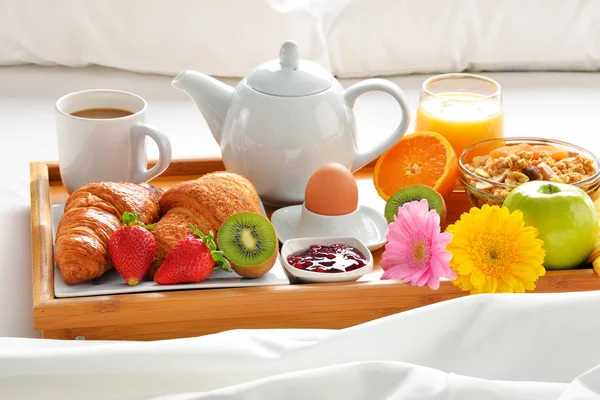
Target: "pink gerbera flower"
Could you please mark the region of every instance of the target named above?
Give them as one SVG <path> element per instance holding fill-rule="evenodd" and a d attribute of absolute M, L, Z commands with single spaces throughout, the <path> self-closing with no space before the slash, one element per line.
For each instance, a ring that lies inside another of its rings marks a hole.
<path fill-rule="evenodd" d="M 420 287 L 426 284 L 436 291 L 439 287 L 440 278 L 444 277 L 451 280 L 456 279 L 455 271 L 450 268 L 449 262 L 452 257 L 451 253 L 447 251 L 446 247 L 452 239 L 452 235 L 448 233 L 441 233 L 439 216 L 435 210 L 429 210 L 428 201 L 424 199 L 419 202 L 415 201 L 403 205 L 398 211 L 398 215 L 394 217 L 394 222 L 390 223 L 385 249 L 380 264 L 385 271 L 381 279 L 400 280 Z"/>

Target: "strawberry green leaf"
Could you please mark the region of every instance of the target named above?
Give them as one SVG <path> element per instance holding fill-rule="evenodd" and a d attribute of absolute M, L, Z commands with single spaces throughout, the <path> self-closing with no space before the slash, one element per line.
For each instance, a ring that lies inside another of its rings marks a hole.
<path fill-rule="evenodd" d="M 233 272 L 233 271 L 229 262 L 224 256 L 223 251 L 217 251 L 217 247 L 214 240 L 214 233 L 211 229 L 208 235 L 203 234 L 198 228 L 191 224 L 190 227 L 195 234 L 202 239 L 203 242 L 210 251 L 212 259 L 215 261 L 214 269 L 220 269 L 224 270 L 228 272 Z"/>
<path fill-rule="evenodd" d="M 124 226 L 132 225 L 136 224 L 139 219 L 139 214 L 135 214 L 130 212 L 125 212 L 122 217 L 122 222 Z"/>
<path fill-rule="evenodd" d="M 214 269 L 221 269 L 228 272 L 233 272 L 233 271 L 229 262 L 224 256 L 223 252 L 221 251 L 214 251 L 210 253 L 214 261 L 215 259 L 215 264 Z"/>
<path fill-rule="evenodd" d="M 140 221 L 141 217 L 141 214 L 136 212 L 137 213 L 125 212 L 122 217 L 122 226 L 140 226 L 150 231 L 155 227 L 155 224 L 145 225 Z"/>

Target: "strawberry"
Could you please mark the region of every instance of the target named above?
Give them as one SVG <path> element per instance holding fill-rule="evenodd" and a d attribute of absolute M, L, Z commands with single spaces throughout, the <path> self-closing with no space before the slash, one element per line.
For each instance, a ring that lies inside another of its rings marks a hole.
<path fill-rule="evenodd" d="M 214 235 L 211 230 L 208 236 L 204 234 L 191 224 L 191 228 L 195 234 L 185 237 L 178 241 L 168 254 L 165 260 L 158 270 L 154 277 L 154 281 L 161 285 L 184 283 L 196 283 L 206 280 L 212 273 L 214 269 L 221 269 L 231 272 L 232 270 L 229 263 L 224 257 L 222 252 L 216 250 L 216 245 L 214 241 Z"/>
<path fill-rule="evenodd" d="M 154 237 L 150 231 L 155 225 L 145 225 L 139 221 L 140 214 L 136 213 L 125 212 L 122 217 L 122 227 L 118 229 L 111 235 L 108 248 L 111 259 L 116 269 L 124 280 L 131 286 L 135 286 L 141 281 L 148 270 L 155 256 L 156 245 Z"/>

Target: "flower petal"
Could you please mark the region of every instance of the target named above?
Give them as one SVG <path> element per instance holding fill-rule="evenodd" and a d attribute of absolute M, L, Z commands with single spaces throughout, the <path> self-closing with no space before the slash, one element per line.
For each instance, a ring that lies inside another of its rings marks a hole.
<path fill-rule="evenodd" d="M 485 286 L 484 287 L 484 291 L 487 293 L 494 293 L 496 292 L 498 287 L 498 283 L 496 277 L 491 275 L 487 275 L 486 278 Z"/>
<path fill-rule="evenodd" d="M 393 280 L 400 280 L 406 282 L 410 280 L 408 279 L 411 275 L 410 269 L 401 267 L 394 267 L 396 268 L 391 268 L 385 271 L 382 276 L 381 279 Z"/>
<path fill-rule="evenodd" d="M 416 273 L 413 277 L 413 283 L 417 286 L 422 286 L 429 281 L 430 277 L 432 276 L 431 272 L 429 268 L 424 268 L 420 270 L 418 270 L 422 273 L 418 277 Z"/>
<path fill-rule="evenodd" d="M 427 284 L 431 289 L 435 290 L 439 289 L 440 284 L 440 280 L 438 276 L 436 276 L 433 274 L 431 274 L 431 275 L 428 281 L 427 280 Z"/>
<path fill-rule="evenodd" d="M 458 266 L 456 269 L 457 272 L 462 275 L 469 275 L 473 273 L 475 271 L 479 271 L 473 262 L 469 260 L 469 261 L 458 264 Z"/>
<path fill-rule="evenodd" d="M 474 268 L 470 276 L 470 282 L 474 288 L 479 290 L 480 288 L 482 289 L 485 285 L 486 281 L 486 277 L 484 273 L 480 270 L 476 268 Z"/>
<path fill-rule="evenodd" d="M 460 289 L 464 291 L 470 291 L 474 288 L 471 284 L 468 276 L 462 276 L 458 275 L 456 279 L 451 282 Z"/>

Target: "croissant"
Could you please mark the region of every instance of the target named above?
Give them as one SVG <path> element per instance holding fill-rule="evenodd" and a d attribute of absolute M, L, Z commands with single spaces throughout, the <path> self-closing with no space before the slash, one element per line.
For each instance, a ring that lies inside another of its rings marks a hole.
<path fill-rule="evenodd" d="M 112 267 L 108 251 L 108 244 L 110 237 L 121 225 L 121 217 L 124 212 L 140 213 L 140 221 L 149 225 L 159 219 L 159 207 L 158 200 L 163 191 L 145 184 L 104 182 L 89 184 L 73 192 L 68 198 L 65 204 L 64 214 L 57 228 L 54 253 L 56 263 L 65 282 L 70 285 L 81 283 L 99 277 Z"/>
<path fill-rule="evenodd" d="M 206 234 L 211 230 L 216 234 L 221 226 L 231 215 L 242 212 L 252 212 L 261 213 L 260 200 L 255 188 L 245 177 L 231 172 L 214 172 L 205 175 L 195 180 L 178 183 L 167 190 L 161 197 L 159 203 L 162 216 L 153 231 L 156 242 L 156 255 L 148 274 L 152 278 L 171 249 L 179 240 L 186 236 L 193 234 L 190 225 L 194 225 L 201 231 Z"/>

